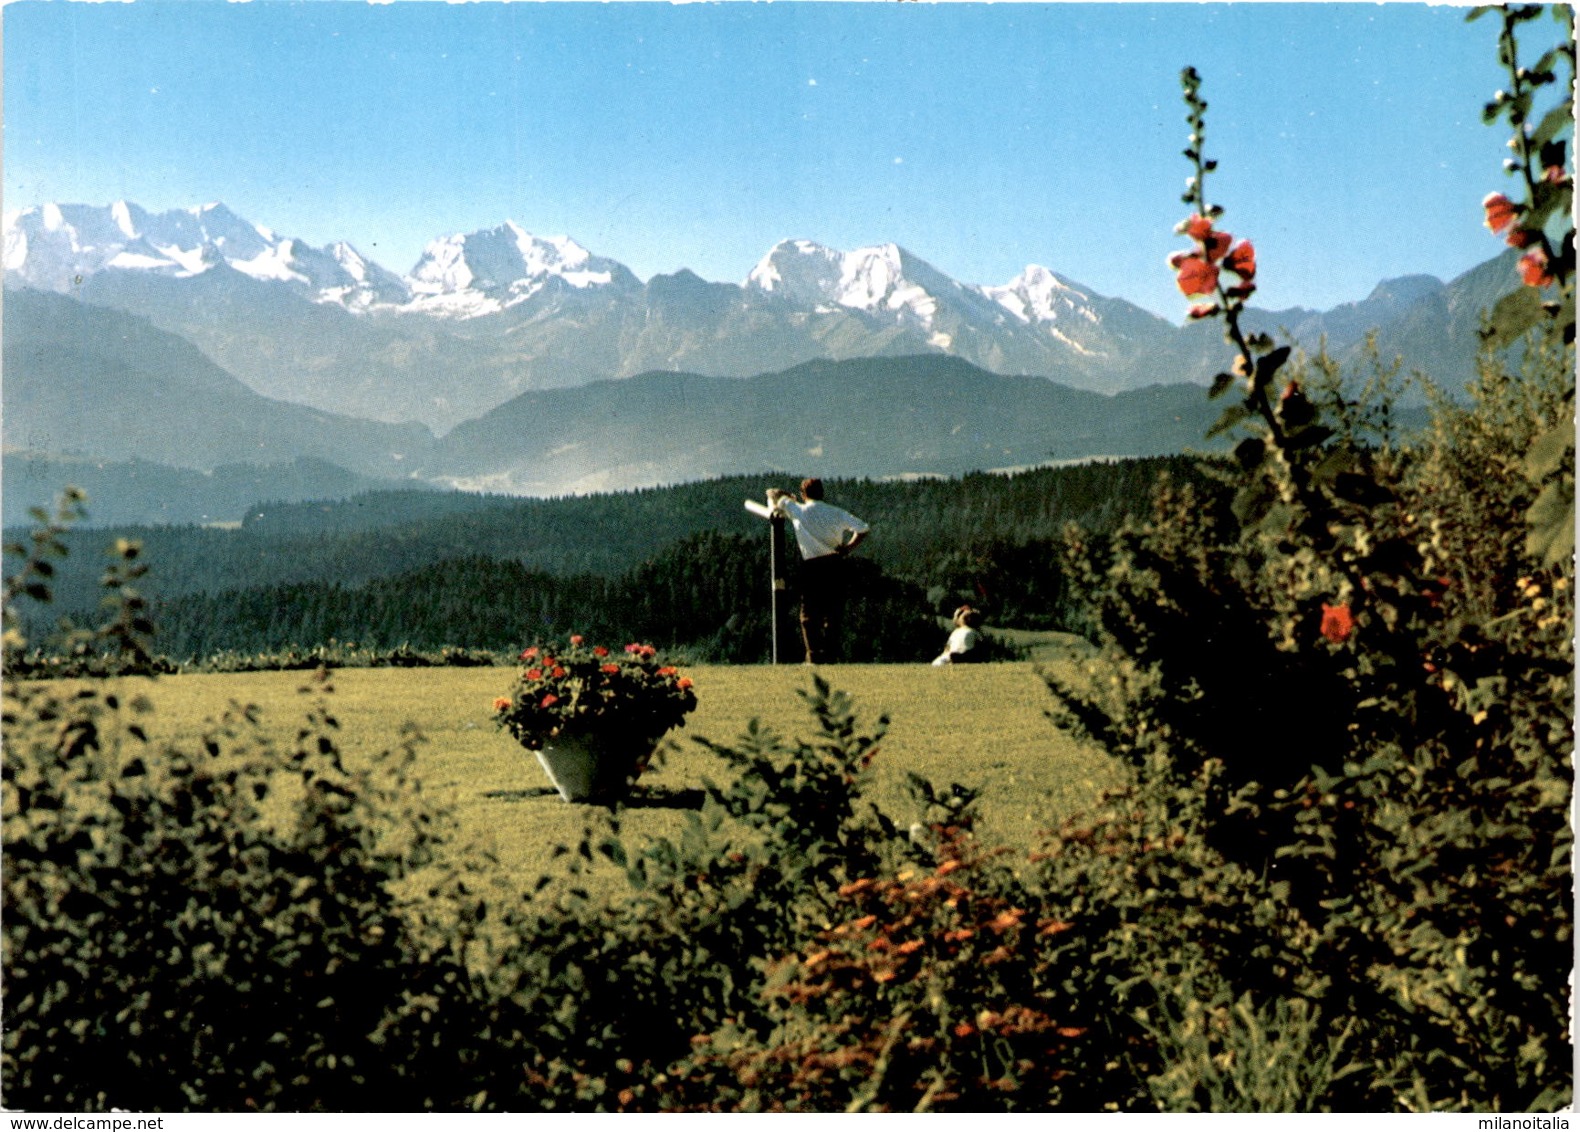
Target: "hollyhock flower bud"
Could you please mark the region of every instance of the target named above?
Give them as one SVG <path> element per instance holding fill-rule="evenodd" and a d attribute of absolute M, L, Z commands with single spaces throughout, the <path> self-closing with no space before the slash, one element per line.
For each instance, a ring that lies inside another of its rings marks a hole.
<path fill-rule="evenodd" d="M 1219 304 L 1196 304 L 1189 308 L 1186 316 L 1192 320 L 1197 320 L 1211 317 L 1220 312 Z"/>
<path fill-rule="evenodd" d="M 1183 260 L 1178 270 L 1177 284 L 1182 293 L 1189 296 L 1211 293 L 1216 288 L 1219 274 L 1218 268 L 1200 257 L 1192 256 Z"/>

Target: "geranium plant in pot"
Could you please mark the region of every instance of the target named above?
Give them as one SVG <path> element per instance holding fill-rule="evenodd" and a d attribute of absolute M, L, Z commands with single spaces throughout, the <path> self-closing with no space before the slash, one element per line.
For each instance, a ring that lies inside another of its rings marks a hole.
<path fill-rule="evenodd" d="M 533 646 L 521 653 L 523 666 L 511 692 L 494 700 L 494 720 L 536 757 L 563 798 L 568 801 L 614 802 L 624 797 L 647 766 L 659 741 L 672 729 L 681 725 L 697 703 L 691 680 L 661 660 L 651 644 L 627 644 L 619 653 L 602 646 L 585 646 L 582 636 L 571 636 L 567 647 Z"/>

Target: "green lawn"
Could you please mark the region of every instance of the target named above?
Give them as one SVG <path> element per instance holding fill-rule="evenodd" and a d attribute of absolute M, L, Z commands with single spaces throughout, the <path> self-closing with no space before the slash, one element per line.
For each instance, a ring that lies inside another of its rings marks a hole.
<path fill-rule="evenodd" d="M 871 727 L 882 712 L 891 715 L 890 734 L 874 764 L 880 800 L 897 818 L 912 819 L 902 786 L 905 771 L 913 771 L 943 786 L 954 781 L 983 788 L 981 833 L 991 841 L 1022 846 L 1122 778 L 1122 771 L 1111 758 L 1058 732 L 1043 714 L 1051 700 L 1031 662 L 939 669 L 924 665 L 851 665 L 820 669 L 835 687 L 853 695 L 861 721 Z M 332 673 L 330 707 L 341 725 L 341 745 L 350 758 L 365 757 L 400 742 L 403 724 L 414 723 L 423 737 L 417 771 L 427 793 L 452 807 L 465 833 L 493 852 L 524 885 L 549 869 L 553 847 L 577 839 L 588 822 L 603 822 L 607 810 L 564 803 L 551 789 L 535 758 L 492 725 L 491 700 L 507 691 L 514 674 L 511 669 L 344 669 Z M 721 777 L 725 765 L 694 741 L 693 735 L 730 743 L 754 716 L 783 735 L 809 735 L 815 726 L 796 690 L 811 687 L 810 670 L 797 666 L 701 667 L 686 669 L 695 682 L 699 705 L 685 729 L 673 733 L 666 763 L 643 778 L 639 798 L 623 819 L 626 834 L 658 833 L 678 827 L 686 807 L 698 804 L 703 777 Z M 290 743 L 311 699 L 299 690 L 312 682 L 308 673 L 278 672 L 226 675 L 188 675 L 124 681 L 147 694 L 156 707 L 145 723 L 153 740 L 173 740 L 188 748 L 230 701 L 258 705 L 266 727 L 283 743 Z"/>

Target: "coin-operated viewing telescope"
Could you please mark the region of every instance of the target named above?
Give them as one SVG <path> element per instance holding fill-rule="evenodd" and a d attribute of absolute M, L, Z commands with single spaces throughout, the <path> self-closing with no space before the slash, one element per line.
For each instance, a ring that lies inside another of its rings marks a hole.
<path fill-rule="evenodd" d="M 782 628 L 791 624 L 789 607 L 790 595 L 786 577 L 786 540 L 785 531 L 786 519 L 784 513 L 768 504 L 749 499 L 743 503 L 748 512 L 769 521 L 770 537 L 771 632 L 771 662 L 776 664 L 780 663 L 780 640 Z"/>

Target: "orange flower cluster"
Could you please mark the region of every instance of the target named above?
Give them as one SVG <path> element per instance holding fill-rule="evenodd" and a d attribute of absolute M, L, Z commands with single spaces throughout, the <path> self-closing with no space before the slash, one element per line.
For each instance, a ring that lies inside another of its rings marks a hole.
<path fill-rule="evenodd" d="M 1512 247 L 1532 249 L 1519 259 L 1518 270 L 1524 284 L 1533 287 L 1544 287 L 1555 281 L 1545 248 L 1538 246 L 1541 236 L 1537 230 L 1520 226 L 1517 222 L 1525 210 L 1524 206 L 1512 201 L 1502 193 L 1490 193 L 1483 200 L 1485 224 L 1494 235 L 1503 235 L 1507 244 Z"/>

